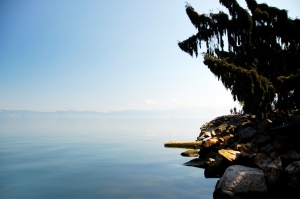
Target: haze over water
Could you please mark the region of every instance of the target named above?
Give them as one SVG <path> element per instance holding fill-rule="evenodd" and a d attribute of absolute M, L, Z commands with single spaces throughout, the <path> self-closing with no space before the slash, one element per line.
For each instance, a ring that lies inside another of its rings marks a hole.
<path fill-rule="evenodd" d="M 1 118 L 0 123 L 0 165 L 1 169 L 0 176 L 0 183 L 1 187 L 0 198 L 200 198 L 212 198 L 212 194 L 217 179 L 205 179 L 202 169 L 181 165 L 191 159 L 179 156 L 185 149 L 174 149 L 164 148 L 163 144 L 167 140 L 195 140 L 199 133 L 199 125 L 205 122 L 205 118 L 116 118 L 85 118 L 81 117 L 73 118 L 68 117 L 62 118 L 36 117 L 32 118 Z"/>

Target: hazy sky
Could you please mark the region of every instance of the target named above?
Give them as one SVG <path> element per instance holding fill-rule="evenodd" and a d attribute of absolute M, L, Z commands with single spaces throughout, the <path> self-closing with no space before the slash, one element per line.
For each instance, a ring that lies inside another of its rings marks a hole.
<path fill-rule="evenodd" d="M 204 64 L 202 57 L 193 58 L 179 49 L 177 42 L 184 40 L 196 32 L 185 12 L 185 0 L 53 0 L 0 0 L 0 109 L 13 110 L 51 111 L 72 109 L 80 111 L 85 110 L 106 112 L 111 111 L 133 109 L 145 110 L 154 109 L 167 109 L 191 107 L 207 107 L 228 109 L 236 105 L 233 101 L 230 94 Z M 288 9 L 290 17 L 294 18 L 299 15 L 300 0 L 258 0 L 259 3 L 264 2 L 282 9 Z M 220 5 L 218 0 L 188 0 L 198 13 L 218 12 L 218 9 L 225 11 L 226 9 Z M 240 1 L 243 6 L 245 1 Z"/>

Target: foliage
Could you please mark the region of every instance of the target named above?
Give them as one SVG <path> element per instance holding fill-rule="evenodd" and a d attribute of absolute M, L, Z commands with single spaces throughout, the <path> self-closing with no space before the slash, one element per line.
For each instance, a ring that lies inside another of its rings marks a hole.
<path fill-rule="evenodd" d="M 179 47 L 188 54 L 198 56 L 198 50 L 205 42 L 207 50 L 204 54 L 204 64 L 208 66 L 212 73 L 218 77 L 226 88 L 230 90 L 234 99 L 242 103 L 244 112 L 265 116 L 274 110 L 287 113 L 292 110 L 300 107 L 300 20 L 289 18 L 286 10 L 281 9 L 263 4 L 259 4 L 254 0 L 246 0 L 248 10 L 241 7 L 236 0 L 220 0 L 220 3 L 228 9 L 229 15 L 221 11 L 217 13 L 203 14 L 199 15 L 190 4 L 186 4 L 186 12 L 191 22 L 197 28 L 197 33 L 184 41 L 178 43 Z"/>

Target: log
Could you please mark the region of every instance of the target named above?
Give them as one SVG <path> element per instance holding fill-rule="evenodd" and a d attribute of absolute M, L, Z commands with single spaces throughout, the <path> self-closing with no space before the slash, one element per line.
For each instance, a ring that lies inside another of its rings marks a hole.
<path fill-rule="evenodd" d="M 202 141 L 167 141 L 164 143 L 164 147 L 177 148 L 186 148 L 190 149 L 190 148 L 194 149 L 199 148 L 202 146 Z"/>

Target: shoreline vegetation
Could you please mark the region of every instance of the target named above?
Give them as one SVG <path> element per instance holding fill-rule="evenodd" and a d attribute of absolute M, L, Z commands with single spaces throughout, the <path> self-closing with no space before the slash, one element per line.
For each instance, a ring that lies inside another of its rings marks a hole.
<path fill-rule="evenodd" d="M 260 198 L 264 197 L 271 198 L 300 198 L 300 115 L 290 115 L 283 120 L 276 119 L 272 120 L 271 119 L 257 120 L 256 115 L 246 114 L 235 114 L 233 115 L 226 115 L 218 117 L 204 124 L 200 128 L 200 133 L 196 141 L 187 142 L 169 141 L 165 143 L 165 147 L 193 148 L 181 153 L 182 156 L 197 157 L 183 165 L 204 168 L 204 174 L 206 178 L 220 178 L 216 185 L 213 195 L 214 198 Z"/>

